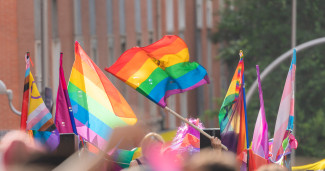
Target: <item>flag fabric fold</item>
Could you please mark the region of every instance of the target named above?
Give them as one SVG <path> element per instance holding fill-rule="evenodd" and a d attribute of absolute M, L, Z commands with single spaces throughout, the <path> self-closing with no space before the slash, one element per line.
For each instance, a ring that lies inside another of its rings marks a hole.
<path fill-rule="evenodd" d="M 74 133 L 78 135 L 75 127 L 75 123 L 71 105 L 66 83 L 64 75 L 64 73 L 62 65 L 62 59 L 63 55 L 61 52 L 60 57 L 59 77 L 59 84 L 57 94 L 56 105 L 55 124 L 58 129 L 59 133 Z"/>
<path fill-rule="evenodd" d="M 74 115 L 77 133 L 83 138 L 97 147 L 102 150 L 104 150 L 106 144 L 112 132 L 113 128 L 120 126 L 132 125 L 136 123 L 137 119 L 129 105 L 123 97 L 105 75 L 83 50 L 77 41 L 75 44 L 75 59 L 71 73 L 68 88 L 69 95 Z"/>
<path fill-rule="evenodd" d="M 28 112 L 29 96 L 29 87 L 30 67 L 29 52 L 27 52 L 25 56 L 26 67 L 25 74 L 24 84 L 23 97 L 22 107 L 21 116 L 21 121 L 20 126 L 21 130 L 25 131 L 26 129 L 26 124 Z"/>
<path fill-rule="evenodd" d="M 195 62 L 189 62 L 189 54 L 187 46 L 183 40 L 177 36 L 172 35 L 168 35 L 156 42 L 145 47 L 135 47 L 124 52 L 114 64 L 105 70 L 109 72 L 148 98 L 162 107 L 166 107 L 166 98 L 171 95 L 188 91 L 205 84 L 209 83 L 209 79 L 206 70 L 199 64 Z"/>
<path fill-rule="evenodd" d="M 41 143 L 45 144 L 48 149 L 52 151 L 52 150 L 56 149 L 59 144 L 60 138 L 52 117 L 52 115 L 46 106 L 39 92 L 32 74 L 30 70 L 29 57 L 28 55 L 26 58 L 26 66 L 25 79 L 24 92 L 23 109 L 24 115 L 21 119 L 21 124 L 22 126 L 26 125 L 25 130 L 32 130 L 34 138 L 41 142 Z M 25 115 L 26 110 L 28 110 L 27 117 Z M 29 105 L 27 104 L 29 100 Z M 29 109 L 26 109 L 26 105 L 27 107 Z M 27 100 L 25 99 L 27 96 Z M 26 77 L 28 80 L 27 82 Z"/>
<path fill-rule="evenodd" d="M 279 151 L 283 144 L 284 140 L 288 141 L 288 137 L 293 128 L 294 112 L 294 85 L 295 81 L 296 61 L 296 51 L 294 48 L 293 53 L 293 55 L 291 63 L 288 74 L 286 80 L 282 96 L 278 112 L 274 131 L 274 135 L 272 149 L 272 154 L 271 159 L 274 163 L 275 162 L 280 159 L 282 154 L 279 154 Z"/>
<path fill-rule="evenodd" d="M 256 122 L 252 141 L 251 145 L 251 149 L 249 151 L 249 170 L 257 170 L 259 167 L 268 163 L 269 149 L 268 150 L 269 145 L 268 140 L 268 126 L 266 121 L 265 114 L 264 104 L 263 95 L 260 78 L 259 66 L 257 65 L 256 67 L 258 84 L 259 92 L 260 104 L 260 108 Z"/>
<path fill-rule="evenodd" d="M 221 140 L 224 145 L 231 151 L 238 155 L 245 156 L 240 153 L 246 153 L 247 146 L 246 135 L 246 122 L 244 106 L 243 89 L 243 83 L 244 65 L 243 54 L 241 50 L 240 55 L 240 60 L 237 67 L 233 77 L 225 98 L 219 112 L 219 120 L 221 135 Z"/>
<path fill-rule="evenodd" d="M 259 68 L 258 64 L 256 67 L 257 73 L 258 84 L 260 103 L 260 108 L 256 122 L 254 132 L 251 147 L 252 145 L 252 151 L 256 154 L 265 159 L 268 159 L 269 152 L 268 145 L 268 127 L 266 119 L 265 114 L 264 104 L 263 95 L 260 78 Z"/>

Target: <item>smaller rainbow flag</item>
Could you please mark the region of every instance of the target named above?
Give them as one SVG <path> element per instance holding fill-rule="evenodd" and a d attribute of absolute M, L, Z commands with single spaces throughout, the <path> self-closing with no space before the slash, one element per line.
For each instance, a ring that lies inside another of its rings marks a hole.
<path fill-rule="evenodd" d="M 106 145 L 114 128 L 135 124 L 137 120 L 136 116 L 127 102 L 106 76 L 99 68 L 89 57 L 82 48 L 78 42 L 75 42 L 75 60 L 72 69 L 69 81 L 68 89 L 70 100 L 74 115 L 77 133 L 83 138 L 101 150 L 105 150 Z"/>
<path fill-rule="evenodd" d="M 246 135 L 245 112 L 244 107 L 243 84 L 244 64 L 244 60 L 242 50 L 240 53 L 240 60 L 237 67 L 233 77 L 225 98 L 219 112 L 219 120 L 221 136 L 221 140 L 223 144 L 227 146 L 229 150 L 235 153 L 238 155 L 245 150 L 247 146 Z"/>
<path fill-rule="evenodd" d="M 173 35 L 169 35 L 146 47 L 135 47 L 130 49 L 123 53 L 115 63 L 111 67 L 104 69 L 106 70 L 148 98 L 162 107 L 166 107 L 166 98 L 174 94 L 181 93 L 195 88 L 205 84 L 209 83 L 209 79 L 206 70 L 199 64 L 195 62 L 189 62 L 189 54 L 187 46 L 183 40 L 177 36 Z"/>

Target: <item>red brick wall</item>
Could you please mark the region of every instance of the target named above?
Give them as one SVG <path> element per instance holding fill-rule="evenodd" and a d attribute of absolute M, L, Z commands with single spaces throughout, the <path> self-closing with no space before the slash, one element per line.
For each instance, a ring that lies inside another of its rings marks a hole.
<path fill-rule="evenodd" d="M 22 87 L 20 87 L 19 81 L 18 58 L 18 47 L 17 12 L 17 2 L 13 0 L 12 1 L 2 0 L 0 2 L 0 57 L 0 78 L 6 85 L 8 89 L 12 89 L 14 93 L 14 106 L 19 109 L 21 106 L 19 102 L 22 99 L 18 99 L 17 96 L 18 92 L 24 91 Z M 6 95 L 0 93 L 0 121 L 1 129 L 15 129 L 19 128 L 19 117 L 10 110 L 8 101 Z M 24 60 L 22 53 L 21 59 Z"/>
<path fill-rule="evenodd" d="M 14 106 L 19 110 L 21 110 L 22 95 L 25 67 L 24 55 L 26 51 L 31 52 L 32 60 L 34 60 L 35 51 L 34 16 L 34 0 L 26 0 L 22 1 L 12 0 L 0 0 L 0 79 L 6 83 L 7 87 L 13 90 L 14 94 Z M 63 64 L 65 72 L 66 81 L 68 81 L 74 59 L 74 43 L 75 39 L 74 28 L 74 1 L 57 0 L 58 12 L 58 33 L 61 46 L 61 50 L 64 54 L 64 60 Z M 106 4 L 107 0 L 95 0 L 96 16 L 96 32 L 98 55 L 98 65 L 103 70 L 110 62 L 108 56 L 109 52 L 108 45 Z M 139 109 L 139 97 L 141 95 L 118 80 L 114 85 L 122 92 L 127 92 L 125 97 L 137 114 L 142 116 L 141 120 L 147 121 L 160 116 L 159 107 L 156 106 L 156 113 L 148 113 L 154 104 L 144 97 L 144 109 Z M 196 4 L 196 0 L 186 0 L 185 14 L 186 22 L 186 28 L 184 32 L 185 41 L 188 45 L 191 61 L 196 60 L 196 39 L 195 35 L 196 27 L 196 16 L 195 12 Z M 153 41 L 160 39 L 163 35 L 167 34 L 166 27 L 166 9 L 166 1 L 162 0 L 152 0 L 153 24 Z M 136 46 L 135 15 L 135 1 L 125 0 L 126 49 Z M 0 95 L 0 129 L 10 129 L 19 128 L 20 117 L 13 114 L 9 107 L 6 95 Z M 90 57 L 90 40 L 91 42 L 90 27 L 89 0 L 81 0 L 82 28 L 83 47 Z M 113 0 L 113 21 L 114 55 L 115 61 L 121 53 L 121 45 L 119 29 L 119 0 Z M 52 56 L 52 35 L 51 6 L 52 2 L 48 1 L 48 27 L 49 42 L 48 52 L 49 62 L 48 66 L 49 72 L 49 84 L 53 90 L 58 88 L 52 86 L 52 59 L 57 58 L 56 56 Z M 205 17 L 206 17 L 205 0 L 203 0 L 203 26 L 200 38 L 202 43 L 202 60 L 201 64 L 207 68 L 207 48 L 208 35 Z M 147 0 L 141 0 L 141 22 L 142 26 L 141 41 L 141 45 L 145 46 L 149 44 L 149 35 L 147 27 Z M 213 82 L 214 96 L 220 96 L 220 63 L 215 58 L 213 61 L 213 74 L 209 76 Z M 188 114 L 194 117 L 198 115 L 197 110 L 197 91 L 193 90 L 188 93 Z M 178 27 L 178 2 L 173 0 L 174 20 L 174 30 L 173 34 L 179 34 Z M 204 106 L 207 110 L 210 106 L 208 98 L 211 94 L 208 85 L 204 85 L 204 90 L 205 102 Z M 175 110 L 180 113 L 180 95 L 176 95 L 176 105 Z M 213 13 L 217 13 L 218 7 L 218 1 L 213 1 Z M 212 44 L 212 57 L 216 56 L 217 52 L 217 46 Z M 218 22 L 219 18 L 216 15 L 213 17 L 215 25 Z M 166 112 L 166 127 L 168 128 L 170 124 Z M 162 22 L 159 29 L 158 21 L 159 16 Z M 103 71 L 110 78 L 114 77 L 105 71 Z M 34 67 L 31 72 L 36 75 Z M 158 7 L 160 7 L 160 15 L 158 13 Z M 157 34 L 160 28 L 161 35 Z M 178 119 L 176 125 L 181 123 Z"/>

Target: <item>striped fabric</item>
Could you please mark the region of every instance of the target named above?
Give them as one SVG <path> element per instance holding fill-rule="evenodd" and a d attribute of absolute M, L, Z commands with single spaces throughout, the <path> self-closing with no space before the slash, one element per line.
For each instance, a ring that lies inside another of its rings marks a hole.
<path fill-rule="evenodd" d="M 131 125 L 137 123 L 137 118 L 126 101 L 119 92 L 98 67 L 88 56 L 81 47 L 77 41 L 75 44 L 75 61 L 71 73 L 68 88 L 69 95 L 73 111 L 77 131 L 80 136 L 103 151 L 108 140 L 113 128 L 121 126 Z"/>
<path fill-rule="evenodd" d="M 26 66 L 25 77 L 24 82 L 23 99 L 22 105 L 21 118 L 21 122 L 20 126 L 21 130 L 25 131 L 26 129 L 26 124 L 28 112 L 29 96 L 29 83 L 30 71 L 30 67 L 29 52 L 27 52 L 25 56 Z"/>
<path fill-rule="evenodd" d="M 162 107 L 166 107 L 166 98 L 171 95 L 184 92 L 195 88 L 210 82 L 206 71 L 202 66 L 195 62 L 189 62 L 189 54 L 187 46 L 181 38 L 173 35 L 169 35 L 150 45 L 145 47 L 135 47 L 130 49 L 123 53 L 115 63 L 111 67 L 104 69 L 114 75 L 145 96 Z"/>
<path fill-rule="evenodd" d="M 240 55 L 240 60 L 237 67 L 233 77 L 227 93 L 219 112 L 219 120 L 221 135 L 221 140 L 223 144 L 227 146 L 229 150 L 240 155 L 244 152 L 247 147 L 246 134 L 245 112 L 244 108 L 243 85 L 243 81 L 244 67 L 243 54 L 241 50 Z"/>
<path fill-rule="evenodd" d="M 28 106 L 28 112 L 26 120 L 24 120 L 25 116 L 22 115 L 21 122 L 23 126 L 26 122 L 26 130 L 32 130 L 34 137 L 47 146 L 50 150 L 54 150 L 59 144 L 59 135 L 52 118 L 52 115 L 47 108 L 39 92 L 32 74 L 30 71 L 29 56 L 26 56 L 26 66 L 25 79 L 23 107 L 23 113 L 27 112 L 25 106 Z M 25 94 L 28 98 L 25 102 Z M 28 104 L 28 100 L 29 98 L 29 107 Z M 26 79 L 28 77 L 28 82 Z M 27 87 L 28 84 L 28 89 Z"/>
<path fill-rule="evenodd" d="M 292 131 L 293 127 L 294 113 L 294 85 L 295 81 L 296 61 L 296 51 L 294 48 L 293 53 L 293 55 L 291 64 L 286 80 L 281 100 L 278 112 L 277 117 L 274 133 L 273 143 L 272 150 L 272 158 L 271 156 L 272 161 L 277 161 L 281 155 L 277 154 L 282 146 L 283 141 L 290 135 L 290 133 L 285 136 L 287 130 Z"/>

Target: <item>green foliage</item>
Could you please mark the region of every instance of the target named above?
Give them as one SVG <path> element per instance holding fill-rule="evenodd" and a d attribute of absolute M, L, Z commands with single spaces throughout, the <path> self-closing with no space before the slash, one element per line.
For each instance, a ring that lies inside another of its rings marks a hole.
<path fill-rule="evenodd" d="M 291 48 L 291 25 L 292 1 L 288 0 L 279 0 L 275 1 L 265 0 L 243 0 L 239 1 L 226 1 L 225 7 L 221 13 L 221 19 L 218 27 L 218 31 L 213 35 L 213 40 L 221 45 L 218 58 L 224 60 L 228 65 L 230 76 L 232 76 L 239 59 L 238 53 L 241 48 L 244 51 L 245 61 L 245 74 L 246 92 L 256 78 L 256 70 L 255 65 L 259 65 L 261 72 L 274 60 L 279 56 Z M 297 152 L 299 154 L 321 157 L 325 156 L 324 144 L 325 140 L 325 116 L 323 108 L 325 101 L 323 87 L 325 84 L 325 61 L 323 45 L 319 45 L 297 53 L 296 89 L 295 98 L 295 113 L 296 137 L 299 144 Z M 313 39 L 321 37 L 325 35 L 325 1 L 319 0 L 301 0 L 297 2 L 297 45 Z M 290 64 L 289 59 L 275 69 L 262 83 L 262 85 L 266 115 L 270 134 L 272 137 L 279 105 L 285 81 Z M 259 107 L 259 100 L 256 92 L 248 107 L 248 127 L 251 139 L 255 124 Z M 230 84 L 231 78 L 228 79 Z"/>

